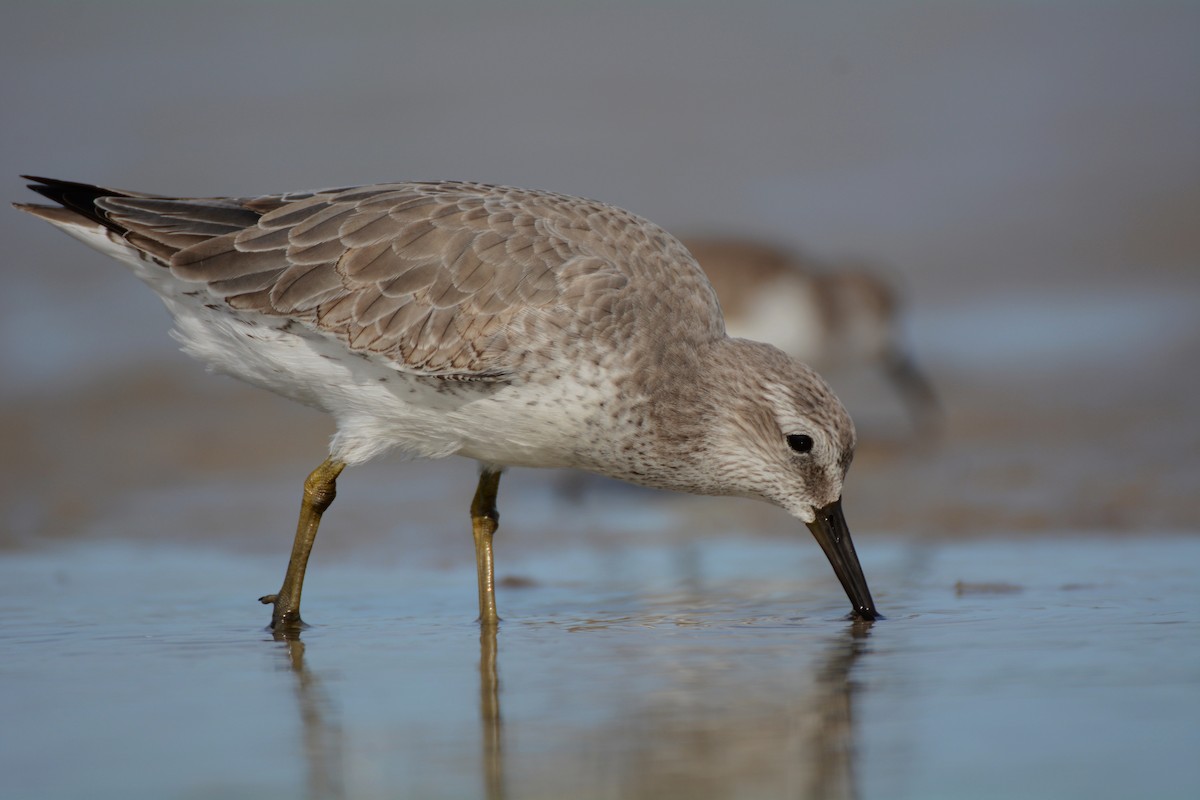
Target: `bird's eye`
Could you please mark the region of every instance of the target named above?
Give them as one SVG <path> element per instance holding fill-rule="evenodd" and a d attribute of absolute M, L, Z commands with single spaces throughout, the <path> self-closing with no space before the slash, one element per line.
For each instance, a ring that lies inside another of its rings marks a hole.
<path fill-rule="evenodd" d="M 798 453 L 807 453 L 811 451 L 814 445 L 814 441 L 811 436 L 804 434 L 792 434 L 786 436 L 786 440 L 789 447 L 794 451 Z"/>

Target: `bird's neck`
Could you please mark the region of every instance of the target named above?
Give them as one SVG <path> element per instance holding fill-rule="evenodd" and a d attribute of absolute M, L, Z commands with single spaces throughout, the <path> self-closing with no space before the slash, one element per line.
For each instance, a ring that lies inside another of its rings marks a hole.
<path fill-rule="evenodd" d="M 590 468 L 620 479 L 652 487 L 700 494 L 721 494 L 721 485 L 708 460 L 712 435 L 722 413 L 721 388 L 737 382 L 737 346 L 733 340 L 722 339 L 698 344 L 691 342 L 664 342 L 654 353 L 652 363 L 630 365 L 630 381 L 622 388 L 619 398 L 620 432 L 612 438 L 602 464 Z"/>

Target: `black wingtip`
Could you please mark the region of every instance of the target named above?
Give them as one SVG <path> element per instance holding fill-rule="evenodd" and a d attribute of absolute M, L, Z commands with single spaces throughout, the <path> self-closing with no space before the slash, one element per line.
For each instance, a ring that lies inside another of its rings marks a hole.
<path fill-rule="evenodd" d="M 20 175 L 24 179 L 31 182 L 26 187 L 69 210 L 119 233 L 124 232 L 109 219 L 96 205 L 96 200 L 105 197 L 115 197 L 129 196 L 122 192 L 85 183 L 28 175 Z"/>

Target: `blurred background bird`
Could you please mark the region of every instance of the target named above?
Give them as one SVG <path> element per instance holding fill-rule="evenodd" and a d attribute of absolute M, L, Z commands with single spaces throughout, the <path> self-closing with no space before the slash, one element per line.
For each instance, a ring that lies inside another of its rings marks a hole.
<path fill-rule="evenodd" d="M 729 237 L 696 237 L 684 241 L 713 284 L 720 300 L 729 335 L 771 342 L 794 357 L 821 371 L 871 370 L 883 375 L 895 390 L 919 436 L 933 436 L 941 428 L 942 408 L 931 382 L 917 366 L 906 343 L 902 323 L 903 306 L 893 285 L 876 271 L 855 262 L 825 263 L 783 246 L 749 238 Z"/>

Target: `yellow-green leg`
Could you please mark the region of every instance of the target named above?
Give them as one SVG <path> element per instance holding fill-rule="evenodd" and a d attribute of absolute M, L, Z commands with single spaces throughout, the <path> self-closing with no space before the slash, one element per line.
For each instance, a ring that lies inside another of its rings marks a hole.
<path fill-rule="evenodd" d="M 287 628 L 297 628 L 303 625 L 300 615 L 301 592 L 307 564 L 323 513 L 333 501 L 336 495 L 336 479 L 346 466 L 344 462 L 337 461 L 330 457 L 310 473 L 304 484 L 302 505 L 292 552 L 282 586 L 278 593 L 260 597 L 260 602 L 273 605 L 271 628 L 278 631 Z"/>
<path fill-rule="evenodd" d="M 494 584 L 493 536 L 498 526 L 499 516 L 496 506 L 496 498 L 501 471 L 484 466 L 481 471 L 478 485 L 471 507 L 471 512 L 477 567 L 479 605 L 480 609 L 479 622 L 485 626 L 494 626 L 499 620 L 496 608 Z"/>

